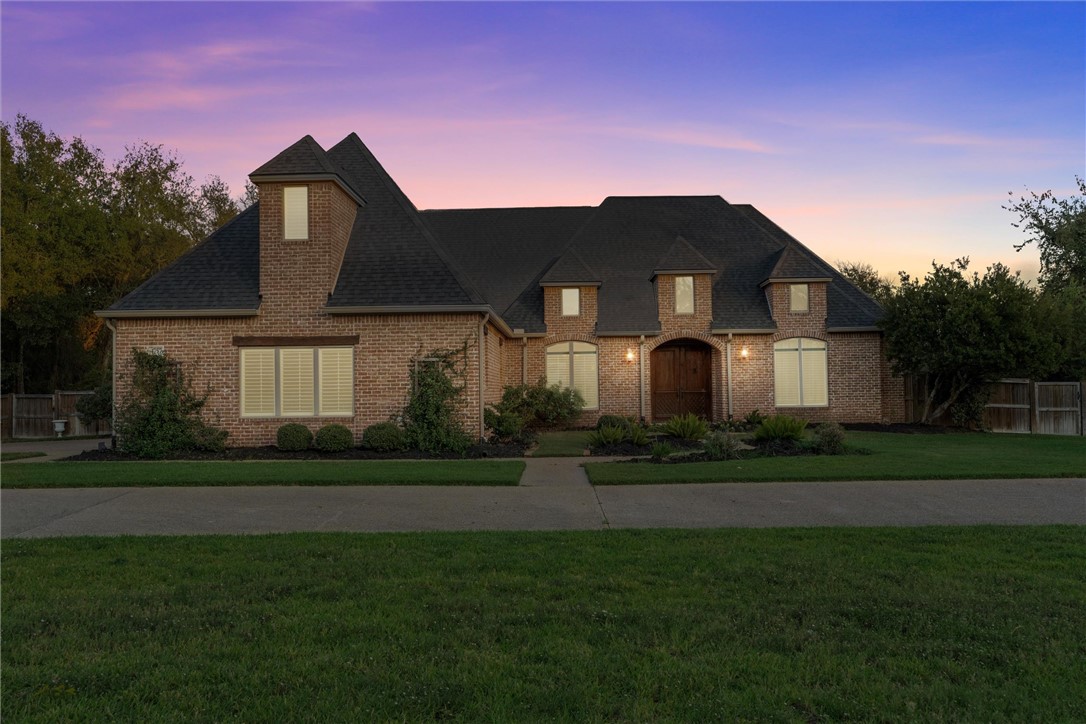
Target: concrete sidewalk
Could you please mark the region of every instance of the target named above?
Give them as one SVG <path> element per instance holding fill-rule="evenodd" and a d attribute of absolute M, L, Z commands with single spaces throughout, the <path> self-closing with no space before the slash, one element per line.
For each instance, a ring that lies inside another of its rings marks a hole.
<path fill-rule="evenodd" d="M 135 534 L 246 534 L 309 531 L 594 530 L 610 528 L 646 528 L 971 525 L 978 524 L 1086 524 L 1086 479 L 829 482 L 821 483 L 744 483 L 590 487 L 577 458 L 529 460 L 520 487 L 430 487 L 426 486 L 318 487 L 265 486 L 255 487 L 46 489 L 0 490 L 0 534 L 3 538 Z"/>
<path fill-rule="evenodd" d="M 30 441 L 6 442 L 0 448 L 4 452 L 44 452 L 44 456 L 20 459 L 9 463 L 28 463 L 52 461 L 72 456 L 88 450 L 96 450 L 101 442 L 108 447 L 110 443 L 110 437 L 99 437 L 82 439 L 68 439 L 62 438 Z"/>

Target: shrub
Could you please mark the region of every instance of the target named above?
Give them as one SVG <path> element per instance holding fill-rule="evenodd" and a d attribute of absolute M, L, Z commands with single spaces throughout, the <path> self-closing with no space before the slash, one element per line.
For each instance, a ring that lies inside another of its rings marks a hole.
<path fill-rule="evenodd" d="M 368 449 L 381 452 L 392 452 L 407 449 L 407 437 L 405 431 L 393 422 L 381 422 L 368 427 L 363 431 L 362 442 L 362 447 Z"/>
<path fill-rule="evenodd" d="M 484 412 L 484 420 L 486 428 L 492 431 L 492 439 L 499 442 L 524 442 L 526 435 L 524 420 L 517 413 L 506 411 L 500 411 L 488 407 Z"/>
<path fill-rule="evenodd" d="M 708 426 L 704 420 L 692 413 L 685 414 L 673 417 L 664 423 L 663 430 L 667 435 L 689 441 L 697 441 L 704 437 L 708 430 Z"/>
<path fill-rule="evenodd" d="M 629 441 L 634 445 L 641 447 L 648 445 L 649 441 L 647 430 L 639 424 L 635 424 L 630 427 L 628 435 L 629 437 Z"/>
<path fill-rule="evenodd" d="M 991 386 L 981 386 L 972 388 L 960 396 L 957 402 L 952 405 L 949 410 L 951 419 L 956 426 L 964 428 L 983 429 L 984 423 L 983 418 L 985 409 L 990 399 L 991 393 Z"/>
<path fill-rule="evenodd" d="M 754 434 L 755 439 L 759 441 L 768 441 L 789 440 L 797 441 L 802 438 L 808 422 L 786 415 L 776 415 L 765 418 Z"/>
<path fill-rule="evenodd" d="M 411 382 L 411 392 L 403 414 L 408 441 L 421 450 L 433 453 L 451 453 L 463 455 L 470 445 L 470 439 L 457 418 L 456 403 L 463 391 L 468 347 L 466 343 L 461 348 L 450 350 L 436 350 L 414 361 L 410 374 Z"/>
<path fill-rule="evenodd" d="M 333 453 L 346 451 L 353 446 L 353 434 L 348 428 L 340 424 L 328 424 L 319 429 L 314 440 L 315 447 L 323 452 Z"/>
<path fill-rule="evenodd" d="M 624 417 L 616 415 L 602 415 L 597 422 L 596 429 L 598 430 L 605 426 L 618 427 L 629 430 L 632 426 L 631 420 Z"/>
<path fill-rule="evenodd" d="M 223 451 L 228 432 L 209 425 L 201 419 L 200 413 L 206 402 L 209 392 L 199 397 L 192 391 L 185 378 L 180 364 L 168 356 L 133 350 L 133 370 L 130 399 L 117 411 L 116 430 L 122 450 L 141 458 L 163 458 L 178 452 L 194 450 Z"/>
<path fill-rule="evenodd" d="M 78 399 L 75 406 L 81 423 L 86 426 L 90 426 L 99 420 L 109 420 L 112 416 L 112 385 L 107 383 L 96 387 L 92 394 L 83 396 Z"/>
<path fill-rule="evenodd" d="M 277 433 L 277 446 L 280 450 L 289 451 L 302 451 L 308 449 L 313 440 L 313 434 L 306 426 L 298 423 L 288 423 L 279 427 Z"/>
<path fill-rule="evenodd" d="M 619 444 L 625 441 L 627 437 L 627 430 L 622 427 L 608 425 L 603 427 L 596 431 L 589 434 L 588 443 L 591 448 L 600 448 Z"/>
<path fill-rule="evenodd" d="M 560 427 L 568 424 L 579 415 L 585 402 L 579 392 L 570 388 L 562 388 L 556 385 L 548 386 L 542 379 L 534 385 L 524 385 L 506 386 L 503 390 L 502 400 L 495 406 L 495 410 L 500 413 L 510 412 L 519 415 L 527 428 L 532 429 Z"/>
<path fill-rule="evenodd" d="M 813 446 L 818 453 L 828 455 L 837 455 L 845 453 L 845 431 L 841 425 L 833 422 L 819 424 L 814 430 L 815 438 Z"/>
<path fill-rule="evenodd" d="M 669 444 L 665 442 L 658 442 L 652 446 L 651 455 L 652 459 L 656 461 L 661 461 L 672 455 L 674 452 L 674 448 Z"/>
<path fill-rule="evenodd" d="M 745 424 L 753 428 L 756 428 L 762 424 L 767 417 L 761 413 L 756 409 L 744 416 L 743 421 Z"/>
<path fill-rule="evenodd" d="M 705 438 L 703 442 L 704 449 L 709 459 L 716 461 L 732 460 L 741 457 L 740 440 L 732 434 L 727 432 L 711 432 Z"/>

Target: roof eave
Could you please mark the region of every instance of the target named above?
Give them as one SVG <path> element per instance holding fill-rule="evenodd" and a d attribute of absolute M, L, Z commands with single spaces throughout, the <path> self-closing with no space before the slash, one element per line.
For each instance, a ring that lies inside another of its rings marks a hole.
<path fill-rule="evenodd" d="M 603 283 L 600 281 L 550 281 L 546 282 L 540 282 L 539 287 L 574 287 L 587 286 L 600 287 Z"/>
<path fill-rule="evenodd" d="M 833 327 L 827 326 L 826 331 L 829 333 L 848 333 L 871 332 L 880 332 L 883 330 L 879 327 L 874 325 L 867 325 L 869 326 Z"/>
<path fill-rule="evenodd" d="M 830 277 L 770 277 L 763 281 L 759 286 L 763 288 L 774 283 L 805 283 L 830 282 L 834 280 Z"/>
<path fill-rule="evenodd" d="M 718 270 L 714 269 L 657 269 L 653 271 L 651 280 L 660 275 L 690 275 L 705 274 L 714 275 L 718 273 Z"/>
<path fill-rule="evenodd" d="M 123 319 L 129 318 L 133 319 L 144 318 L 192 318 L 239 317 L 258 316 L 259 308 L 252 309 L 194 309 L 190 310 L 180 309 L 154 310 L 114 310 L 110 309 L 93 311 L 95 315 L 102 318 Z"/>
<path fill-rule="evenodd" d="M 778 330 L 775 328 L 712 328 L 709 333 L 716 335 L 736 334 L 753 335 L 763 335 L 774 334 Z"/>
<path fill-rule="evenodd" d="M 248 176 L 253 183 L 293 183 L 309 181 L 331 181 L 335 183 L 349 196 L 361 206 L 366 206 L 366 201 L 360 196 L 336 173 L 275 174 L 254 174 Z"/>
<path fill-rule="evenodd" d="M 322 311 L 328 314 L 338 315 L 393 314 L 431 314 L 454 313 L 470 313 L 489 314 L 492 322 L 508 337 L 532 336 L 521 334 L 516 334 L 510 326 L 488 305 L 364 305 L 362 306 L 325 306 Z"/>

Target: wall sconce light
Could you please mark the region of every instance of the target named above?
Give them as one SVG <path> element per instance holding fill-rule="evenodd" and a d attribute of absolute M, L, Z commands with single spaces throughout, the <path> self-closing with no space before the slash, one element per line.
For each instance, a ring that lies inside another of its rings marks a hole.
<path fill-rule="evenodd" d="M 740 353 L 741 357 L 745 359 L 749 357 L 749 349 L 745 344 L 742 348 Z"/>
<path fill-rule="evenodd" d="M 626 354 L 626 362 L 632 364 L 635 359 L 635 354 L 633 348 L 628 348 Z"/>

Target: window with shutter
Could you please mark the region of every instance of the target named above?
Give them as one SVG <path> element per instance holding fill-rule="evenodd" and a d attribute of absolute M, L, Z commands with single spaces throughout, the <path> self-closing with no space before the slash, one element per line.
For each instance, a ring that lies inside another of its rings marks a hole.
<path fill-rule="evenodd" d="M 349 416 L 353 414 L 353 350 L 348 346 L 338 348 L 322 348 L 318 350 L 319 364 L 319 415 L 330 415 Z"/>
<path fill-rule="evenodd" d="M 694 280 L 692 276 L 679 276 L 675 278 L 675 314 L 694 314 Z"/>
<path fill-rule="evenodd" d="M 547 384 L 576 389 L 585 400 L 585 409 L 599 409 L 598 347 L 589 343 L 578 342 L 564 342 L 546 347 Z"/>
<path fill-rule="evenodd" d="M 284 229 L 284 240 L 305 240 L 309 238 L 308 217 L 308 187 L 304 186 L 292 187 L 284 187 L 283 211 Z"/>
<path fill-rule="evenodd" d="M 280 415 L 285 416 L 312 416 L 314 412 L 314 350 L 310 348 L 283 348 L 279 350 L 280 372 Z"/>
<path fill-rule="evenodd" d="M 354 356 L 352 347 L 269 347 L 265 348 L 244 348 L 240 350 L 240 383 L 241 413 L 243 417 L 354 416 Z"/>
<path fill-rule="evenodd" d="M 253 349 L 242 349 L 240 355 L 241 377 L 240 391 L 242 416 L 263 417 L 275 416 L 275 350 L 271 348 Z"/>
<path fill-rule="evenodd" d="M 824 341 L 808 338 L 790 338 L 774 343 L 775 385 L 775 399 L 778 407 L 828 406 L 828 382 L 827 345 Z"/>
<path fill-rule="evenodd" d="M 792 284 L 790 287 L 790 312 L 809 312 L 809 286 L 806 284 Z"/>

